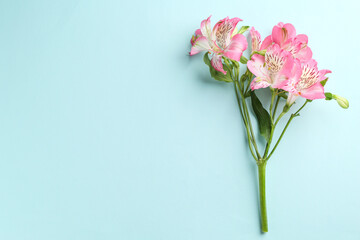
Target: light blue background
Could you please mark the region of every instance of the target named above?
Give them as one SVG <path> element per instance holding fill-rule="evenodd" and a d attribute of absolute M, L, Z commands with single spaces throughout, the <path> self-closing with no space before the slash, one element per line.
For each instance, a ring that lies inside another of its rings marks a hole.
<path fill-rule="evenodd" d="M 358 28 L 359 18 L 357 1 L 246 1 L 110 1 L 78 0 L 56 1 L 38 0 L 34 1 L 2 0 L 0 7 L 0 240 L 90 240 L 94 239 L 147 240 L 197 240 L 274 239 L 278 240 L 329 239 L 360 239 L 359 216 L 360 180 L 359 135 L 360 99 L 358 91 L 360 62 L 358 56 L 360 33 Z M 245 25 L 255 26 L 264 37 L 271 32 L 271 27 L 281 21 L 293 23 L 299 33 L 306 33 L 320 68 L 327 68 L 333 70 L 326 90 L 348 97 L 351 107 L 347 110 L 340 109 L 335 102 L 315 101 L 294 121 L 267 167 L 267 185 L 269 234 L 260 235 L 257 189 L 256 167 L 250 156 L 231 84 L 220 83 L 211 79 L 201 55 L 190 58 L 187 54 L 190 48 L 189 39 L 202 20 L 213 13 L 213 23 L 226 16 L 243 18 Z"/>

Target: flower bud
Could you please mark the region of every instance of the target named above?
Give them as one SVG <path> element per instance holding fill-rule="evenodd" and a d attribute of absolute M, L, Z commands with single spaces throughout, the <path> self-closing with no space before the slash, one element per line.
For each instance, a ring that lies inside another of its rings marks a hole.
<path fill-rule="evenodd" d="M 283 111 L 284 113 L 288 112 L 290 109 L 291 105 L 288 104 L 288 103 L 284 106 Z"/>
<path fill-rule="evenodd" d="M 332 98 L 336 100 L 339 105 L 340 106 L 345 109 L 347 109 L 349 107 L 349 103 L 347 99 L 343 97 L 333 94 L 332 97 Z"/>

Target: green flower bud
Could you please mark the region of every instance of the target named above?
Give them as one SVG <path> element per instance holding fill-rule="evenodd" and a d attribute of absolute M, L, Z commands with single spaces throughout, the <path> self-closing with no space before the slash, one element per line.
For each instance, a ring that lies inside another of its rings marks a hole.
<path fill-rule="evenodd" d="M 332 98 L 336 100 L 339 105 L 340 106 L 345 109 L 347 109 L 349 107 L 349 103 L 347 99 L 343 97 L 333 94 L 332 97 Z"/>
<path fill-rule="evenodd" d="M 288 103 L 284 106 L 283 111 L 284 113 L 288 112 L 290 109 L 291 105 L 288 104 Z"/>

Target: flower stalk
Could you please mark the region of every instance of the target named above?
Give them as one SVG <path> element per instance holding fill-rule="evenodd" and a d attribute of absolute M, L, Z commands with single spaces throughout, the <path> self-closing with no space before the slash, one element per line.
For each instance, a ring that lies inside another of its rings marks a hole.
<path fill-rule="evenodd" d="M 233 83 L 236 98 L 242 120 L 244 124 L 249 150 L 258 167 L 259 202 L 261 217 L 261 232 L 268 232 L 265 180 L 267 162 L 273 154 L 283 137 L 291 122 L 308 103 L 315 99 L 336 100 L 341 107 L 347 109 L 350 103 L 343 97 L 324 91 L 324 86 L 328 79 L 325 75 L 332 72 L 326 69 L 319 70 L 316 62 L 312 57 L 312 52 L 308 44 L 308 37 L 304 34 L 297 34 L 293 24 L 285 24 L 281 22 L 273 27 L 272 34 L 262 40 L 259 32 L 252 27 L 250 33 L 252 40 L 250 58 L 248 59 L 242 55 L 247 46 L 247 42 L 243 33 L 250 27 L 244 26 L 238 30 L 237 25 L 242 20 L 238 18 L 225 18 L 217 22 L 212 30 L 209 17 L 201 22 L 200 28 L 196 30 L 194 35 L 191 39 L 191 46 L 190 56 L 205 51 L 204 62 L 209 68 L 211 77 L 219 81 Z M 305 103 L 294 113 L 290 113 L 290 117 L 277 140 L 274 140 L 276 128 L 279 122 L 290 110 L 299 97 L 306 98 Z M 269 88 L 271 92 L 270 107 L 266 110 L 255 93 L 256 89 Z M 248 102 L 251 102 L 251 107 L 256 118 L 260 135 L 265 139 L 266 143 L 263 149 L 255 134 L 249 108 Z M 285 100 L 285 105 L 279 115 L 277 111 L 281 100 Z M 246 65 L 246 72 L 240 77 L 240 63 Z"/>
<path fill-rule="evenodd" d="M 310 101 L 306 101 L 295 113 L 291 115 L 288 121 L 277 140 L 275 145 L 271 151 L 270 150 L 276 126 L 280 119 L 285 115 L 288 110 L 286 106 L 275 121 L 276 111 L 280 98 L 277 94 L 277 89 L 272 89 L 272 97 L 269 111 L 272 117 L 271 120 L 272 124 L 269 139 L 265 147 L 263 156 L 261 157 L 257 144 L 251 121 L 246 99 L 245 96 L 248 88 L 244 89 L 244 85 L 239 80 L 238 73 L 240 69 L 232 69 L 234 68 L 229 62 L 229 60 L 225 59 L 224 64 L 231 69 L 230 75 L 233 81 L 235 93 L 241 117 L 245 126 L 249 149 L 253 157 L 257 164 L 258 170 L 259 199 L 259 203 L 261 220 L 261 232 L 268 232 L 268 223 L 266 201 L 266 190 L 265 186 L 266 168 L 267 162 L 272 155 L 279 144 L 287 129 L 291 122 L 305 106 Z M 240 79 L 248 77 L 248 69 Z M 251 76 L 248 83 L 249 87 L 251 80 Z M 238 74 L 233 74 L 232 71 L 234 71 Z"/>
<path fill-rule="evenodd" d="M 268 222 L 267 218 L 266 199 L 265 179 L 266 171 L 266 165 L 267 161 L 265 160 L 266 161 L 260 160 L 262 161 L 258 161 L 258 169 L 259 189 L 260 208 L 261 222 L 261 228 L 262 232 L 268 232 Z"/>

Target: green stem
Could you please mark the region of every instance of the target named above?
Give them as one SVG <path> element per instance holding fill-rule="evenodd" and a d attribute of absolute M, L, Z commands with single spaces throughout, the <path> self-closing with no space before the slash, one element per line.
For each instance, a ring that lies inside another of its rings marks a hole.
<path fill-rule="evenodd" d="M 279 138 L 276 143 L 274 147 L 267 158 L 265 159 L 269 159 L 273 153 L 280 142 L 283 136 L 287 129 L 287 128 L 292 120 L 295 116 L 295 114 L 292 114 L 289 119 Z"/>
<path fill-rule="evenodd" d="M 280 119 L 287 113 L 283 111 L 278 117 L 274 125 L 274 129 L 275 128 Z"/>
<path fill-rule="evenodd" d="M 248 77 L 248 82 L 246 90 L 245 89 L 244 94 L 248 94 L 247 93 L 250 87 L 252 81 L 253 75 L 248 69 L 247 69 L 245 73 Z"/>
<path fill-rule="evenodd" d="M 287 123 L 280 136 L 275 145 L 270 153 L 268 157 L 265 158 L 268 160 L 270 158 L 280 142 L 289 125 L 293 118 L 297 116 L 297 115 L 305 106 L 309 101 L 306 101 L 293 115 L 292 113 Z M 279 118 L 284 114 L 286 113 L 282 112 L 282 115 L 279 116 Z"/>
<path fill-rule="evenodd" d="M 251 139 L 256 152 L 257 157 L 260 158 L 260 156 L 255 139 L 255 134 L 254 134 L 252 125 L 250 117 L 247 106 L 244 95 L 243 94 L 240 88 L 238 83 L 238 85 L 240 94 L 241 94 L 242 105 L 244 109 L 244 112 L 245 118 L 248 124 L 251 136 Z"/>
<path fill-rule="evenodd" d="M 297 110 L 298 111 L 294 113 L 295 115 L 299 113 L 301 109 L 302 110 L 304 108 L 309 101 L 310 100 L 306 100 L 304 104 Z"/>
<path fill-rule="evenodd" d="M 276 96 L 275 91 L 274 89 L 270 88 L 271 90 L 272 95 L 271 100 L 271 102 L 269 112 L 272 123 L 273 123 L 272 110 L 274 102 L 275 96 Z"/>
<path fill-rule="evenodd" d="M 248 143 L 250 151 L 255 160 L 257 160 L 257 158 L 252 148 L 252 140 L 250 138 L 249 128 L 245 117 L 242 109 L 240 99 L 236 85 L 236 82 L 234 82 L 234 88 L 236 95 L 238 105 L 243 121 L 246 128 L 247 134 Z"/>
<path fill-rule="evenodd" d="M 277 109 L 280 99 L 279 95 L 278 97 L 277 95 L 277 101 L 276 99 L 275 107 L 273 113 L 272 118 L 275 119 Z"/>
<path fill-rule="evenodd" d="M 258 166 L 259 189 L 260 201 L 261 224 L 261 228 L 262 232 L 268 232 L 267 210 L 266 207 L 266 200 L 265 181 L 266 165 L 266 161 L 259 161 Z"/>

